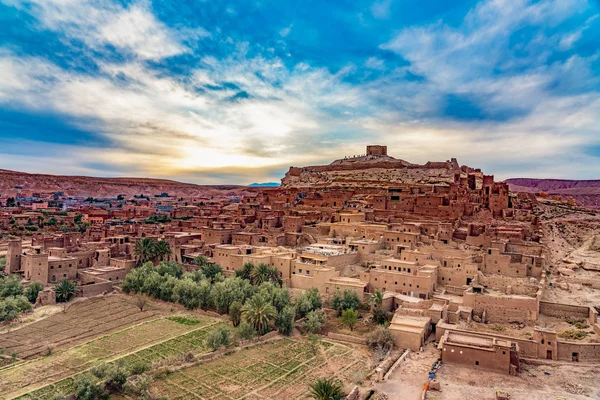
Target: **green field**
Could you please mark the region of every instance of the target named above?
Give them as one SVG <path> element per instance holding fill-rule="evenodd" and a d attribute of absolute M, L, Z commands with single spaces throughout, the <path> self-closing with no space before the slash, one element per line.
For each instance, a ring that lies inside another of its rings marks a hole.
<path fill-rule="evenodd" d="M 171 400 L 196 399 L 287 399 L 306 398 L 308 384 L 319 377 L 336 376 L 344 381 L 349 390 L 352 386 L 365 377 L 370 363 L 368 356 L 363 350 L 335 343 L 323 342 L 316 354 L 307 340 L 286 338 L 251 347 L 202 364 L 173 373 L 161 380 L 154 381 L 153 388 L 160 396 L 165 396 Z"/>
<path fill-rule="evenodd" d="M 172 357 L 183 356 L 188 353 L 206 352 L 202 345 L 202 340 L 209 326 L 214 325 L 214 319 L 194 314 L 193 319 L 200 322 L 192 325 L 165 318 L 155 320 L 114 333 L 73 348 L 47 356 L 8 367 L 0 370 L 0 391 L 2 398 L 12 398 L 39 388 L 39 389 L 22 398 L 48 398 L 59 389 L 54 386 L 60 386 L 61 391 L 68 393 L 72 383 L 71 377 L 105 361 L 110 361 L 123 358 L 128 363 L 142 358 L 150 363 Z"/>

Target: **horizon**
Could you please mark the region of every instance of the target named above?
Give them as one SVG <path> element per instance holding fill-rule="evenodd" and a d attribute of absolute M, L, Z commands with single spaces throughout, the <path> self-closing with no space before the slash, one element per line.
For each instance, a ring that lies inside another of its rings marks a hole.
<path fill-rule="evenodd" d="M 547 0 L 429 1 L 426 6 L 398 0 L 318 3 L 289 6 L 269 1 L 220 3 L 101 0 L 92 4 L 81 0 L 0 0 L 0 73 L 4 78 L 0 84 L 0 169 L 56 175 L 166 179 L 203 185 L 248 185 L 252 183 L 279 182 L 290 166 L 318 165 L 363 152 L 366 144 L 377 143 L 388 146 L 388 155 L 414 163 L 458 159 L 460 164 L 478 168 L 502 181 L 510 178 L 600 180 L 600 9 L 597 2 L 582 0 Z"/>

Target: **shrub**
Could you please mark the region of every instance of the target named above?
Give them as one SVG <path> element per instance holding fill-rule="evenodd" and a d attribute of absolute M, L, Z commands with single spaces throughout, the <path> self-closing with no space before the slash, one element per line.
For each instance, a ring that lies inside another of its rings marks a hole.
<path fill-rule="evenodd" d="M 208 333 L 205 340 L 206 346 L 215 351 L 223 347 L 229 346 L 231 342 L 231 335 L 229 329 L 221 327 Z"/>
<path fill-rule="evenodd" d="M 35 303 L 37 299 L 39 292 L 43 290 L 44 287 L 40 282 L 36 281 L 32 281 L 26 289 L 25 288 L 24 294 L 27 298 L 30 303 Z"/>
<path fill-rule="evenodd" d="M 0 277 L 0 298 L 4 298 L 12 296 L 19 296 L 23 294 L 24 290 L 23 286 L 21 283 L 21 279 L 19 275 L 9 275 L 4 278 Z"/>
<path fill-rule="evenodd" d="M 27 311 L 32 309 L 31 302 L 30 304 L 26 297 L 21 295 L 14 297 L 15 296 L 8 297 L 3 300 L 0 300 L 0 322 L 4 321 L 8 321 L 16 319 L 22 312 Z"/>
<path fill-rule="evenodd" d="M 565 339 L 576 340 L 580 340 L 584 338 L 588 335 L 588 332 L 587 332 L 580 330 L 574 329 L 570 329 L 562 332 L 558 334 L 558 336 Z"/>
<path fill-rule="evenodd" d="M 382 326 L 378 326 L 372 333 L 367 336 L 367 344 L 370 349 L 374 351 L 380 350 L 386 352 L 386 353 L 393 348 L 394 342 L 393 338 L 388 328 Z"/>
<path fill-rule="evenodd" d="M 240 337 L 244 340 L 249 340 L 253 338 L 256 334 L 256 332 L 252 324 L 251 324 L 247 322 L 241 322 L 238 326 L 237 328 L 237 332 Z"/>
<path fill-rule="evenodd" d="M 76 400 L 91 400 L 106 399 L 108 398 L 108 394 L 103 385 L 98 383 L 98 381 L 88 374 L 83 374 L 75 380 L 74 388 L 74 392 Z"/>
<path fill-rule="evenodd" d="M 304 322 L 303 323 L 303 327 L 310 333 L 315 333 L 321 330 L 326 321 L 326 316 L 324 310 L 318 309 L 308 313 Z"/>

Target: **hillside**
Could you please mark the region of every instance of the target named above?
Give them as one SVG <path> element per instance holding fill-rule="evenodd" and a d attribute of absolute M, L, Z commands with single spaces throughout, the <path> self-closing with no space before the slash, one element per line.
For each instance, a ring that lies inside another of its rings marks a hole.
<path fill-rule="evenodd" d="M 33 193 L 45 193 L 62 192 L 68 196 L 114 197 L 120 194 L 128 197 L 138 194 L 153 195 L 165 192 L 179 197 L 202 196 L 215 196 L 242 193 L 247 187 L 235 185 L 200 185 L 185 183 L 164 179 L 120 177 L 115 178 L 34 174 L 0 169 L 0 194 L 4 197 L 15 196 L 18 192 L 27 195 Z"/>
<path fill-rule="evenodd" d="M 578 204 L 583 206 L 600 209 L 600 180 L 572 180 L 550 179 L 511 178 L 505 181 L 509 186 L 510 190 L 514 192 L 522 192 L 535 193 L 544 192 L 552 195 L 556 195 L 564 197 L 573 197 Z"/>

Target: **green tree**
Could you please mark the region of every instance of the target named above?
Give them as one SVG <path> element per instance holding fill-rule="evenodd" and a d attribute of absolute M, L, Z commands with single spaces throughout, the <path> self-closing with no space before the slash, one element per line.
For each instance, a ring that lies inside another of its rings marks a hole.
<path fill-rule="evenodd" d="M 315 333 L 319 332 L 322 328 L 326 321 L 326 317 L 325 313 L 322 309 L 318 309 L 312 311 L 308 313 L 304 322 L 303 323 L 303 327 L 310 333 Z"/>
<path fill-rule="evenodd" d="M 138 293 L 142 293 L 145 281 L 151 273 L 156 272 L 153 267 L 152 263 L 146 263 L 139 267 L 130 271 L 127 275 L 122 285 L 122 289 L 127 293 L 133 292 Z"/>
<path fill-rule="evenodd" d="M 313 288 L 306 290 L 295 298 L 294 305 L 296 309 L 297 316 L 301 318 L 306 316 L 310 312 L 314 310 L 318 309 L 322 307 L 322 300 L 317 288 Z"/>
<path fill-rule="evenodd" d="M 243 279 L 250 281 L 252 277 L 254 266 L 252 263 L 248 262 L 244 264 L 243 264 L 242 268 L 241 268 L 235 272 L 236 276 Z"/>
<path fill-rule="evenodd" d="M 339 290 L 336 290 L 332 296 L 331 301 L 332 308 L 338 312 L 338 316 L 341 316 L 342 312 L 347 309 L 351 309 L 356 310 L 360 305 L 360 299 L 356 293 L 356 292 L 346 289 L 341 294 Z"/>
<path fill-rule="evenodd" d="M 253 296 L 252 298 L 248 299 L 242 308 L 242 315 L 245 321 L 253 325 L 256 330 L 259 334 L 264 334 L 268 327 L 269 323 L 276 315 L 275 307 L 267 302 L 262 296 Z"/>
<path fill-rule="evenodd" d="M 373 294 L 369 296 L 369 302 L 373 307 L 380 308 L 382 307 L 384 294 L 382 290 L 376 289 L 376 290 Z"/>
<path fill-rule="evenodd" d="M 288 335 L 292 333 L 294 325 L 294 321 L 296 312 L 292 306 L 287 306 L 278 313 L 275 319 L 275 326 L 281 334 Z"/>
<path fill-rule="evenodd" d="M 252 283 L 255 285 L 259 285 L 265 282 L 270 282 L 281 286 L 281 281 L 279 271 L 275 268 L 273 268 L 266 264 L 260 263 L 257 268 L 253 270 L 252 275 Z"/>
<path fill-rule="evenodd" d="M 217 264 L 213 263 L 206 263 L 200 267 L 200 269 L 203 274 L 207 278 L 212 282 L 216 282 L 218 276 L 223 274 L 223 271 L 221 266 Z"/>
<path fill-rule="evenodd" d="M 311 398 L 318 400 L 340 400 L 344 398 L 343 389 L 342 383 L 338 380 L 334 378 L 324 379 L 319 379 L 313 383 L 309 384 L 309 394 Z"/>
<path fill-rule="evenodd" d="M 173 290 L 173 300 L 178 302 L 182 304 L 187 308 L 192 309 L 200 307 L 201 298 L 200 293 L 200 285 L 192 280 L 186 279 L 177 281 Z"/>
<path fill-rule="evenodd" d="M 154 244 L 154 256 L 160 260 L 161 261 L 163 261 L 165 257 L 171 254 L 172 254 L 172 252 L 169 245 L 166 241 L 162 240 Z"/>
<path fill-rule="evenodd" d="M 169 262 L 161 261 L 156 269 L 156 270 L 161 276 L 169 275 L 177 278 L 181 278 L 183 274 L 183 268 L 180 264 L 173 262 Z"/>
<path fill-rule="evenodd" d="M 233 301 L 235 302 L 232 302 L 229 308 L 229 314 L 230 320 L 231 320 L 234 327 L 236 327 L 240 324 L 242 315 L 242 307 L 243 307 L 242 303 L 238 301 Z"/>
<path fill-rule="evenodd" d="M 19 275 L 13 274 L 15 275 L 9 275 L 4 278 L 0 277 L 0 298 L 5 298 L 11 296 L 18 296 L 23 294 L 24 288 L 21 282 L 21 279 Z"/>
<path fill-rule="evenodd" d="M 134 248 L 134 254 L 138 261 L 138 265 L 141 265 L 147 262 L 150 262 L 154 260 L 156 256 L 155 249 L 155 242 L 150 238 L 141 238 L 136 241 Z"/>
<path fill-rule="evenodd" d="M 75 294 L 77 290 L 75 283 L 72 282 L 67 279 L 63 279 L 55 286 L 54 290 L 56 294 L 56 302 L 68 302 Z"/>
<path fill-rule="evenodd" d="M 346 326 L 352 331 L 358 320 L 358 311 L 351 309 L 347 309 L 342 312 L 340 319 L 341 323 Z"/>
<path fill-rule="evenodd" d="M 36 281 L 32 281 L 25 290 L 24 294 L 31 303 L 35 303 L 37 299 L 39 292 L 41 292 L 44 288 L 44 287 L 40 282 Z"/>
<path fill-rule="evenodd" d="M 223 313 L 227 313 L 232 302 L 237 301 L 244 303 L 247 299 L 253 295 L 254 291 L 253 287 L 248 281 L 235 277 L 213 284 L 211 292 L 211 301 L 219 312 Z"/>
<path fill-rule="evenodd" d="M 13 320 L 17 318 L 22 312 L 31 310 L 32 306 L 31 305 L 25 296 L 20 295 L 18 296 L 10 296 L 0 301 L 0 322 Z"/>
<path fill-rule="evenodd" d="M 209 263 L 209 258 L 203 255 L 198 255 L 194 260 L 195 264 L 201 267 Z"/>

